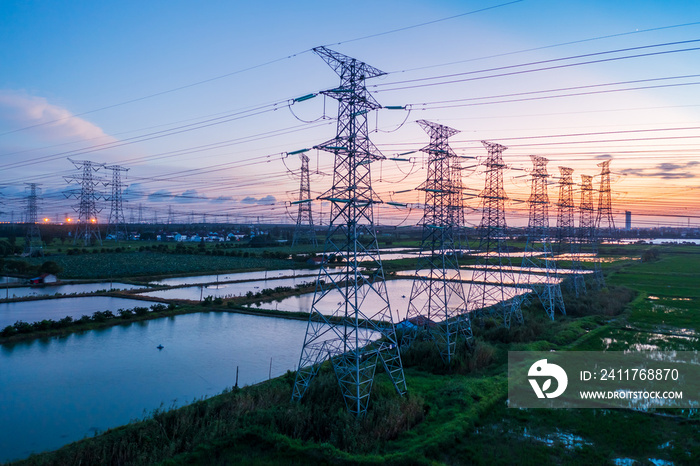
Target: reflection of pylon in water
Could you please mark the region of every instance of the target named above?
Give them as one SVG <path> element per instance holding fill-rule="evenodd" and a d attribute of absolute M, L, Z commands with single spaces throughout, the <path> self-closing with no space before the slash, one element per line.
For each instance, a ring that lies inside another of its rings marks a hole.
<path fill-rule="evenodd" d="M 531 155 L 533 165 L 531 194 L 528 202 L 529 208 L 528 238 L 519 278 L 520 285 L 526 285 L 534 291 L 550 319 L 554 319 L 555 310 L 559 309 L 565 315 L 565 309 L 555 262 L 551 245 L 549 224 L 547 182 L 548 175 L 547 168 L 548 158 Z M 535 272 L 544 273 L 544 277 L 532 274 Z"/>
<path fill-rule="evenodd" d="M 383 365 L 398 392 L 402 395 L 406 390 L 405 379 L 395 333 L 373 219 L 373 205 L 378 200 L 371 186 L 370 162 L 383 158 L 369 139 L 367 113 L 380 107 L 365 86 L 365 80 L 385 73 L 353 58 L 321 47 L 313 49 L 340 75 L 341 82 L 338 87 L 322 92 L 339 101 L 336 137 L 316 147 L 335 154 L 333 187 L 321 197 L 331 203 L 330 222 L 326 242 L 325 255 L 343 258 L 341 271 L 322 265 L 310 312 L 308 324 L 292 395 L 292 399 L 301 400 L 324 360 L 330 358 L 348 410 L 359 417 L 366 414 L 377 364 Z"/>
<path fill-rule="evenodd" d="M 598 254 L 598 240 L 596 232 L 596 220 L 593 202 L 593 189 L 592 184 L 593 176 L 581 175 L 582 182 L 581 187 L 580 213 L 578 238 L 581 245 L 581 252 L 590 256 L 593 262 L 594 282 L 597 286 L 604 286 L 604 279 Z"/>
<path fill-rule="evenodd" d="M 418 120 L 419 125 L 430 135 L 430 144 L 421 150 L 428 154 L 427 179 L 418 189 L 425 192 L 425 208 L 422 224 L 423 228 L 421 250 L 408 306 L 406 326 L 411 328 L 406 331 L 402 344 L 409 344 L 417 335 L 416 329 L 424 329 L 435 342 L 444 361 L 448 363 L 452 360 L 458 339 L 469 340 L 472 334 L 465 296 L 455 246 L 455 233 L 459 220 L 457 209 L 461 204 L 461 182 L 454 178 L 455 155 L 448 143 L 448 138 L 458 132 L 452 128 L 423 120 Z"/>
<path fill-rule="evenodd" d="M 573 196 L 573 180 L 572 176 L 574 169 L 560 166 L 559 195 L 557 222 L 557 234 L 558 246 L 557 250 L 558 254 L 568 255 L 571 263 L 570 271 L 571 271 L 570 279 L 566 281 L 570 290 L 574 291 L 576 296 L 585 291 L 585 284 L 582 273 L 580 258 L 580 243 L 578 240 L 575 229 L 575 208 Z"/>
<path fill-rule="evenodd" d="M 303 153 L 299 154 L 302 163 L 301 168 L 301 174 L 299 198 L 296 202 L 298 205 L 298 213 L 296 225 L 293 238 L 292 246 L 301 243 L 311 244 L 317 247 L 317 243 L 312 214 L 310 188 L 309 161 L 309 157 Z"/>
<path fill-rule="evenodd" d="M 476 263 L 466 302 L 481 315 L 488 308 L 491 315 L 501 320 L 505 327 L 509 327 L 513 317 L 518 322 L 522 322 L 522 312 L 515 299 L 512 303 L 506 302 L 517 294 L 517 287 L 506 286 L 516 284 L 512 270 L 506 237 L 505 202 L 507 198 L 503 185 L 503 172 L 506 167 L 501 154 L 507 147 L 496 143 L 482 141 L 488 152 L 488 157 L 484 163 L 486 176 L 484 189 L 479 196 L 482 200 L 482 219 L 479 227 L 480 237 Z"/>

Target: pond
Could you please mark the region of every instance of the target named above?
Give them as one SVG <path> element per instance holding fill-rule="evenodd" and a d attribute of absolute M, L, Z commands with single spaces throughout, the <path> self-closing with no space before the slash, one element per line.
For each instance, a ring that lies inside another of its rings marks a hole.
<path fill-rule="evenodd" d="M 182 405 L 200 397 L 214 395 L 234 385 L 237 365 L 239 369 L 239 386 L 253 384 L 295 369 L 298 362 L 307 324 L 301 321 L 218 312 L 183 315 L 128 324 L 66 336 L 0 346 L 0 361 L 3 397 L 0 410 L 0 461 L 23 458 L 34 452 L 49 450 L 139 418 L 161 406 Z"/>
<path fill-rule="evenodd" d="M 0 286 L 0 299 L 11 298 L 17 298 L 35 296 L 48 296 L 58 294 L 87 293 L 92 293 L 101 290 L 127 290 L 144 288 L 143 286 L 120 283 L 101 282 L 99 283 L 71 284 L 62 284 L 38 287 L 20 287 L 10 288 L 3 290 Z"/>
<path fill-rule="evenodd" d="M 316 276 L 319 272 L 319 268 L 314 269 L 290 269 L 262 271 L 235 273 L 226 273 L 168 278 L 149 282 L 154 284 L 172 286 L 191 284 L 195 284 L 212 283 L 230 281 L 262 280 L 289 277 L 304 276 Z"/>
<path fill-rule="evenodd" d="M 229 297 L 245 295 L 249 291 L 255 293 L 262 291 L 264 289 L 273 289 L 280 286 L 293 287 L 297 285 L 315 283 L 317 279 L 316 275 L 312 276 L 252 281 L 194 286 L 147 292 L 141 294 L 145 296 L 163 299 L 184 299 L 198 301 L 210 296 L 215 297 Z"/>
<path fill-rule="evenodd" d="M 129 309 L 136 307 L 150 307 L 154 302 L 133 299 L 104 296 L 96 296 L 92 297 L 83 297 L 48 299 L 19 302 L 0 303 L 0 329 L 21 320 L 28 323 L 49 319 L 56 321 L 67 316 L 77 319 L 84 315 L 91 316 L 94 312 L 109 310 L 116 314 L 118 308 Z"/>
<path fill-rule="evenodd" d="M 408 311 L 408 305 L 414 280 L 397 279 L 386 281 L 387 290 L 394 323 L 397 323 L 405 319 Z M 313 303 L 314 293 L 308 293 L 302 295 L 289 297 L 278 301 L 260 303 L 250 306 L 255 309 L 272 309 L 290 312 L 309 312 Z M 331 315 L 337 308 L 342 299 L 340 293 L 334 290 L 330 292 L 318 303 L 317 308 L 323 315 Z M 379 309 L 382 304 L 381 299 L 374 293 L 368 293 L 362 308 L 371 309 Z M 419 309 L 427 302 L 424 293 L 415 303 Z M 515 287 L 504 287 L 508 296 L 513 296 L 515 292 Z M 469 285 L 464 283 L 464 289 L 465 297 L 469 290 Z M 457 301 L 452 299 L 451 305 L 456 305 Z M 498 288 L 497 286 L 482 285 L 491 288 Z M 497 304 L 493 302 L 488 304 Z"/>
<path fill-rule="evenodd" d="M 470 266 L 463 267 L 460 267 L 460 279 L 464 282 L 471 282 L 474 278 L 477 268 Z M 546 280 L 546 276 L 533 274 L 523 274 L 520 277 L 520 283 L 544 283 Z M 513 267 L 503 266 L 502 269 L 506 271 L 510 271 L 513 278 L 514 279 L 507 282 L 503 281 L 507 285 L 513 285 L 519 278 L 520 267 Z M 397 271 L 395 275 L 405 277 L 414 277 L 417 273 L 414 271 Z M 419 270 L 419 276 L 426 277 L 429 275 L 429 270 Z M 562 280 L 550 276 L 550 282 L 559 282 Z M 533 268 L 533 272 L 546 272 L 546 270 Z M 483 273 L 479 278 L 482 280 L 485 279 Z M 496 281 L 491 281 L 488 283 L 500 283 Z M 454 270 L 455 269 L 451 269 L 453 274 Z"/>

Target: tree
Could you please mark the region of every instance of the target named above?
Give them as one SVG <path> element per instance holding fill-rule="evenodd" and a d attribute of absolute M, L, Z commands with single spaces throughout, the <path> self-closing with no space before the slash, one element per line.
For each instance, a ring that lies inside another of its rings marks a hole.
<path fill-rule="evenodd" d="M 54 261 L 45 261 L 40 267 L 38 272 L 50 274 L 57 275 L 63 271 L 62 267 L 61 267 Z"/>
<path fill-rule="evenodd" d="M 3 239 L 1 240 L 0 241 L 0 255 L 5 256 L 6 256 L 13 253 L 14 249 L 13 245 L 7 240 Z"/>

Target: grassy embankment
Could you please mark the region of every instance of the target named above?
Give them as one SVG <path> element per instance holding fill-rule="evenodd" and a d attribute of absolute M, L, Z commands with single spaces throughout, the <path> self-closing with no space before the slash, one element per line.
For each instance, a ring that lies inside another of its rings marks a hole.
<path fill-rule="evenodd" d="M 536 309 L 526 309 L 526 325 L 508 331 L 491 326 L 475 327 L 477 340 L 473 354 L 463 350 L 452 368 L 444 367 L 431 344 L 416 344 L 403 355 L 410 395 L 398 398 L 385 375 L 378 376 L 368 417 L 357 422 L 346 414 L 331 369 L 326 364 L 302 403 L 289 403 L 293 374 L 251 387 L 230 391 L 176 410 L 156 412 L 146 420 L 108 431 L 100 436 L 71 444 L 55 452 L 34 456 L 22 464 L 195 464 L 234 464 L 239 462 L 253 464 L 355 464 L 430 464 L 441 463 L 512 464 L 602 464 L 617 458 L 630 458 L 646 463 L 650 458 L 696 465 L 700 459 L 699 421 L 620 410 L 512 410 L 505 408 L 507 350 L 604 349 L 615 338 L 613 350 L 628 348 L 641 341 L 655 344 L 662 349 L 699 349 L 697 338 L 655 339 L 659 331 L 682 334 L 679 329 L 699 329 L 699 301 L 700 263 L 697 249 L 664 247 L 655 262 L 636 262 L 612 268 L 607 280 L 610 287 L 579 300 L 567 296 L 569 315 L 550 322 Z M 637 297 L 621 284 L 635 290 Z"/>

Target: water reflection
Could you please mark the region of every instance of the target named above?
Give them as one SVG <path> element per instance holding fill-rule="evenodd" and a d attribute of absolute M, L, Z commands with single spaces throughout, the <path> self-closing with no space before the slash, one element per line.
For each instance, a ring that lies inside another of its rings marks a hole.
<path fill-rule="evenodd" d="M 257 293 L 265 289 L 272 289 L 283 286 L 290 287 L 306 284 L 312 284 L 316 282 L 317 276 L 302 277 L 232 283 L 216 284 L 178 288 L 172 289 L 146 292 L 141 295 L 163 299 L 183 299 L 199 301 L 207 297 L 231 297 L 242 296 L 249 292 Z"/>
<path fill-rule="evenodd" d="M 67 316 L 77 319 L 84 315 L 91 316 L 94 312 L 109 310 L 116 314 L 118 309 L 130 309 L 136 307 L 149 307 L 155 303 L 141 300 L 103 296 L 93 296 L 89 297 L 62 298 L 6 303 L 0 303 L 0 329 L 21 320 L 28 323 L 39 321 L 46 319 L 59 320 Z"/>
<path fill-rule="evenodd" d="M 214 274 L 180 277 L 168 278 L 150 282 L 154 284 L 170 286 L 176 286 L 190 284 L 198 284 L 235 281 L 256 280 L 262 280 L 303 276 L 317 276 L 319 273 L 319 268 L 314 269 L 289 269 L 265 271 Z"/>
<path fill-rule="evenodd" d="M 406 318 L 413 280 L 398 279 L 385 281 L 394 323 L 398 322 Z M 314 292 L 301 295 L 288 297 L 278 301 L 258 303 L 250 307 L 261 309 L 273 309 L 290 312 L 309 312 L 313 303 Z M 341 294 L 334 290 L 328 293 L 316 306 L 320 313 L 327 315 L 332 315 L 342 298 Z M 369 293 L 362 305 L 368 309 L 379 309 L 384 305 L 377 294 Z M 428 299 L 424 292 L 414 303 L 420 310 Z M 516 294 L 516 287 L 505 287 L 507 296 L 512 297 Z M 464 284 L 465 297 L 468 293 L 468 284 Z M 498 286 L 484 285 L 490 288 L 501 288 Z M 486 305 L 497 304 L 495 301 Z M 475 310 L 471 305 L 469 310 Z M 457 305 L 456 301 L 450 304 Z M 521 290 L 525 292 L 530 290 Z"/>
<path fill-rule="evenodd" d="M 127 290 L 144 288 L 143 286 L 120 283 L 99 282 L 101 283 L 69 284 L 40 287 L 21 287 L 11 288 L 4 290 L 0 290 L 0 299 L 7 298 L 17 298 L 35 296 L 48 296 L 58 294 L 91 293 L 101 290 Z"/>
<path fill-rule="evenodd" d="M 236 366 L 240 367 L 239 385 L 253 384 L 281 374 L 297 366 L 307 322 L 218 312 L 184 315 L 117 326 L 100 330 L 2 346 L 1 357 L 3 399 L 0 409 L 0 461 L 25 457 L 31 453 L 55 448 L 92 434 L 94 429 L 102 431 L 140 417 L 161 405 L 184 404 L 198 397 L 215 395 L 235 383 Z M 160 343 L 165 347 L 161 351 L 156 348 Z"/>

